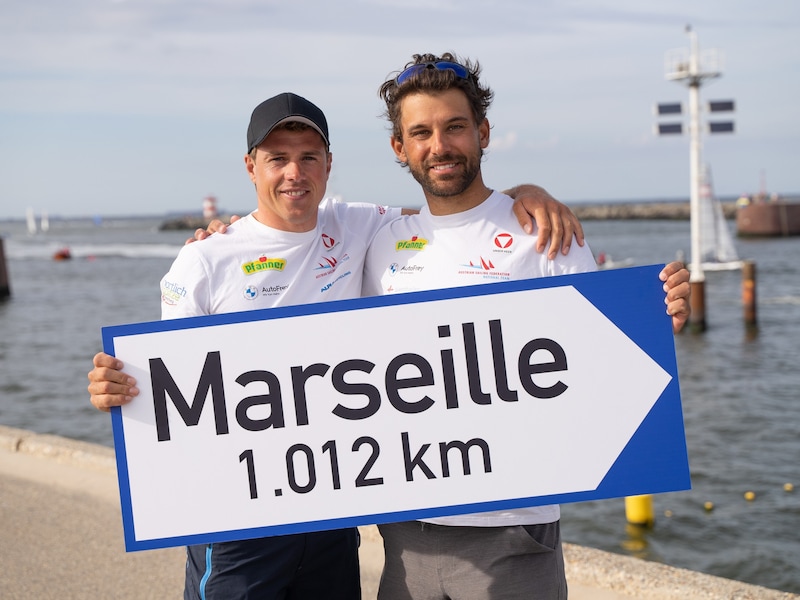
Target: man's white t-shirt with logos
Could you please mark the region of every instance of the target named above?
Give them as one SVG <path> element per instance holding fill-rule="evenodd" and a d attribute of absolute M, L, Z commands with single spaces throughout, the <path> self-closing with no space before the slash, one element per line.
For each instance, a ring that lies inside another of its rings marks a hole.
<path fill-rule="evenodd" d="M 364 273 L 363 296 L 399 293 L 594 271 L 598 267 L 587 243 L 582 248 L 575 242 L 567 256 L 560 254 L 551 260 L 536 251 L 536 232 L 532 235 L 524 232 L 512 210 L 512 199 L 498 192 L 493 192 L 488 199 L 473 209 L 452 215 L 434 216 L 425 205 L 418 215 L 405 216 L 394 220 L 378 232 L 369 248 Z M 461 526 L 493 526 L 531 525 L 554 522 L 560 518 L 560 511 L 557 504 L 510 510 L 479 513 L 423 520 L 434 524 Z M 549 459 L 546 455 L 528 457 L 532 461 Z"/>
<path fill-rule="evenodd" d="M 185 245 L 161 282 L 162 319 L 224 313 L 353 298 L 359 297 L 361 292 L 363 265 L 368 245 L 380 227 L 401 214 L 401 209 L 391 209 L 373 204 L 342 203 L 326 198 L 320 203 L 316 228 L 308 232 L 298 233 L 276 230 L 261 223 L 251 214 L 230 225 L 225 234 L 216 234 L 200 243 Z"/>

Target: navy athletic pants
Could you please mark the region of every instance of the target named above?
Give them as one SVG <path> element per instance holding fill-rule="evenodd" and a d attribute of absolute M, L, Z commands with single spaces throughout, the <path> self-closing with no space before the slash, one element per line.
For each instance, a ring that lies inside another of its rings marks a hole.
<path fill-rule="evenodd" d="M 338 530 L 262 538 L 250 540 L 191 546 L 187 547 L 186 574 L 184 600 L 256 599 L 261 600 L 360 600 L 360 583 L 358 559 L 358 531 L 354 528 Z"/>

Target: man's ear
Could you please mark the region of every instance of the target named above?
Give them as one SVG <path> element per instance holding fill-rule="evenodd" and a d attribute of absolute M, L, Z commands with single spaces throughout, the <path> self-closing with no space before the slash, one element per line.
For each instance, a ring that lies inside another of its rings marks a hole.
<path fill-rule="evenodd" d="M 393 136 L 390 139 L 391 146 L 397 157 L 401 162 L 406 163 L 407 159 L 404 149 L 404 145 L 402 141 Z"/>
<path fill-rule="evenodd" d="M 490 141 L 490 131 L 491 127 L 488 119 L 484 118 L 483 122 L 478 126 L 480 141 L 480 147 L 485 150 L 488 146 Z"/>
<path fill-rule="evenodd" d="M 248 152 L 248 154 L 244 155 L 244 160 L 247 172 L 252 182 L 255 183 L 255 176 L 254 174 L 255 164 L 253 159 Z"/>

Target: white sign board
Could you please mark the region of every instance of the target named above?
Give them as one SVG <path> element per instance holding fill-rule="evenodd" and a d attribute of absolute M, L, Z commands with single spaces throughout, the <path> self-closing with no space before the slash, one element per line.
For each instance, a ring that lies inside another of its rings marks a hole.
<path fill-rule="evenodd" d="M 488 510 L 688 489 L 690 485 L 671 322 L 665 311 L 658 266 L 654 266 L 291 307 L 103 328 L 105 350 L 122 359 L 142 392 L 132 403 L 112 411 L 126 543 L 129 550 L 239 539 Z"/>

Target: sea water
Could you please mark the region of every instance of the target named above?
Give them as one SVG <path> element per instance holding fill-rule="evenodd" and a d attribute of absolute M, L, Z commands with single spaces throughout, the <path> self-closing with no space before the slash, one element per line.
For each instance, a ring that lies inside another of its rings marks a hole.
<path fill-rule="evenodd" d="M 735 240 L 740 257 L 756 262 L 758 328 L 752 332 L 743 323 L 741 272 L 706 272 L 706 313 L 708 330 L 701 334 L 683 332 L 675 338 L 693 490 L 655 496 L 656 523 L 649 531 L 626 525 L 623 499 L 563 505 L 562 534 L 567 541 L 800 594 L 800 421 L 800 238 L 783 239 Z M 159 232 L 160 218 L 121 218 L 102 221 L 51 219 L 47 233 L 28 234 L 24 222 L 0 222 L 12 295 L 9 300 L 0 301 L 0 424 L 112 446 L 110 417 L 90 406 L 86 389 L 92 356 L 102 349 L 101 327 L 160 319 L 158 284 L 189 232 Z M 589 221 L 584 224 L 592 250 L 616 261 L 632 260 L 637 265 L 670 262 L 678 252 L 690 253 L 688 221 Z M 56 261 L 52 256 L 62 248 L 70 248 L 72 260 Z M 799 489 L 789 493 L 783 488 L 791 482 Z M 749 501 L 743 496 L 751 490 L 756 497 Z"/>

